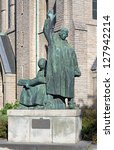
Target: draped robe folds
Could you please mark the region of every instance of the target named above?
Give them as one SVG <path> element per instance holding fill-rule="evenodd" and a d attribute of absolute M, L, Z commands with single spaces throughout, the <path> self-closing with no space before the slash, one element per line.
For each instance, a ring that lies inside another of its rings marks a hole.
<path fill-rule="evenodd" d="M 47 61 L 46 80 L 46 90 L 47 94 L 56 95 L 69 98 L 73 98 L 74 96 L 74 77 L 80 75 L 80 71 L 79 70 L 76 56 L 75 51 L 68 43 L 67 40 L 62 40 L 60 37 L 58 32 L 56 33 L 55 34 L 51 28 L 51 24 L 49 19 L 47 19 L 44 26 L 44 33 L 48 42 L 48 52 L 47 57 L 48 55 Z"/>
<path fill-rule="evenodd" d="M 29 80 L 29 88 L 27 88 L 23 87 L 23 89 L 21 93 L 20 100 L 20 104 L 30 107 L 30 106 L 34 106 L 38 105 L 43 106 L 45 101 L 47 100 L 46 97 L 47 99 L 46 92 L 45 81 L 44 70 L 40 71 L 39 70 L 36 76 L 36 78 Z M 26 83 L 26 80 L 25 81 Z"/>

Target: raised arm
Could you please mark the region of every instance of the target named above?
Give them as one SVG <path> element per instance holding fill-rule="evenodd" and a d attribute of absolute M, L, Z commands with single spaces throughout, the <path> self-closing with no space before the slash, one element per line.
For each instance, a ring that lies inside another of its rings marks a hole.
<path fill-rule="evenodd" d="M 49 45 L 51 44 L 52 36 L 52 35 L 54 28 L 54 24 L 55 26 L 54 22 L 55 14 L 54 16 L 53 11 L 49 11 L 47 15 L 48 17 L 45 21 L 43 31 L 45 36 L 47 40 Z"/>

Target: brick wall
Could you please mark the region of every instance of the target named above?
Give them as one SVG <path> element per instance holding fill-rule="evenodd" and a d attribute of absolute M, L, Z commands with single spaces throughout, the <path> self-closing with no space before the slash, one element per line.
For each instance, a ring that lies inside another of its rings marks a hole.
<path fill-rule="evenodd" d="M 94 96 L 93 94 L 94 88 L 93 90 L 94 85 L 92 84 L 93 80 L 91 68 L 93 63 L 96 58 L 97 54 L 96 51 L 97 53 L 96 48 L 97 50 L 97 44 L 96 46 L 97 41 L 95 40 L 97 40 L 96 33 L 96 26 L 92 25 L 88 25 L 87 28 L 88 29 L 87 36 L 87 59 L 88 57 L 87 62 L 88 73 L 87 71 L 88 78 L 88 103 L 92 103 L 91 102 L 94 97 L 92 96 Z"/>
<path fill-rule="evenodd" d="M 90 69 L 96 57 L 96 20 L 92 20 L 92 1 L 90 0 L 53 0 L 48 0 L 48 8 L 51 9 L 55 7 L 56 15 L 56 22 L 55 31 L 58 31 L 63 25 L 69 29 L 69 35 L 68 40 L 71 45 L 75 48 L 79 65 L 82 75 L 80 78 L 76 78 L 75 93 L 75 97 L 76 103 L 84 103 L 89 105 L 91 102 L 94 89 L 93 82 L 93 78 L 92 73 Z M 36 74 L 36 64 L 37 66 L 36 57 L 36 26 L 37 28 L 38 38 L 37 43 L 38 47 L 37 52 L 38 53 L 37 58 L 46 57 L 46 51 L 45 46 L 47 42 L 42 32 L 43 30 L 44 21 L 46 17 L 46 0 L 38 0 L 38 13 L 36 19 L 36 0 L 17 0 L 16 3 L 16 47 L 15 46 L 15 32 L 10 33 L 9 31 L 7 32 L 10 39 L 15 55 L 16 53 L 17 66 L 17 81 L 21 78 L 33 78 Z M 4 8 L 5 6 L 4 0 L 2 0 L 0 4 L 3 11 L 0 13 L 1 21 L 0 25 L 1 31 L 5 31 L 7 27 L 7 22 L 3 21 L 6 20 L 6 12 Z M 20 93 L 22 88 L 17 86 L 17 94 L 19 99 Z M 12 23 L 13 25 L 13 16 L 14 8 L 12 4 Z M 10 1 L 13 3 L 15 0 Z M 37 20 L 37 25 L 35 24 Z"/>
<path fill-rule="evenodd" d="M 86 30 L 82 30 L 82 28 L 75 27 L 78 28 L 75 31 L 75 46 L 77 57 L 78 63 L 81 73 L 81 77 L 77 78 L 76 77 L 75 88 L 75 99 L 76 103 L 78 103 L 79 105 L 80 101 L 84 103 L 84 105 L 87 101 L 87 32 Z"/>
<path fill-rule="evenodd" d="M 17 53 L 16 51 L 17 57 L 16 55 L 17 61 L 17 81 L 22 78 L 31 78 L 35 77 L 36 73 L 36 37 L 36 5 L 35 0 L 18 0 L 16 6 L 16 15 L 17 13 L 16 20 L 16 34 L 17 32 L 16 41 L 16 46 Z M 18 98 L 19 98 L 22 87 L 17 87 L 17 92 Z"/>
<path fill-rule="evenodd" d="M 17 63 L 17 81 L 21 78 L 29 78 L 29 67 L 28 69 L 29 63 L 29 31 L 28 33 L 29 29 L 29 22 L 28 24 L 29 18 L 29 6 L 27 2 L 27 0 L 23 1 L 24 0 L 20 0 L 16 1 L 16 15 L 17 13 L 16 18 L 16 53 L 17 57 L 16 55 Z M 17 86 L 17 96 L 21 95 L 20 94 L 20 87 Z M 26 31 L 25 29 L 26 26 Z"/>
<path fill-rule="evenodd" d="M 73 21 L 76 22 L 84 22 L 84 13 L 85 15 L 84 8 L 84 0 L 72 0 L 72 8 L 73 14 L 72 12 Z"/>
<path fill-rule="evenodd" d="M 14 103 L 16 99 L 16 92 L 13 91 L 16 91 L 16 83 L 15 85 L 16 81 L 15 74 L 4 74 L 4 80 L 3 78 L 4 84 L 4 94 L 5 92 L 4 97 L 4 101 L 5 99 L 4 104 L 7 103 Z"/>
<path fill-rule="evenodd" d="M 0 32 L 2 32 L 2 34 L 7 34 L 10 40 L 11 44 L 14 54 L 15 56 L 15 18 L 14 20 L 15 16 L 15 0 L 11 0 L 10 3 L 9 8 L 10 6 L 10 18 L 7 17 L 9 17 L 8 14 L 8 1 L 6 0 L 1 0 L 0 3 Z M 16 74 L 5 74 L 4 69 L 4 68 L 1 61 L 0 62 L 1 69 L 0 72 L 0 107 L 3 107 L 4 104 L 8 102 L 15 102 L 16 98 Z"/>
<path fill-rule="evenodd" d="M 38 14 L 39 12 L 38 17 L 39 18 L 38 27 L 39 33 L 42 33 L 43 31 L 44 21 L 46 18 L 46 1 L 44 0 L 39 0 L 39 4 L 38 2 L 39 7 L 39 11 Z"/>
<path fill-rule="evenodd" d="M 65 25 L 63 25 L 64 15 L 64 0 L 57 0 L 55 4 L 56 10 L 56 20 L 55 31 L 60 30 L 61 27 Z"/>
<path fill-rule="evenodd" d="M 91 67 L 96 57 L 96 21 L 92 19 L 92 4 L 91 0 L 83 1 L 85 0 L 56 0 L 56 22 L 55 31 L 60 29 L 63 25 L 69 29 L 69 35 L 68 40 L 71 45 L 75 48 L 79 65 L 82 74 L 80 78 L 76 78 L 75 85 L 75 99 L 76 103 L 85 104 L 89 105 L 92 104 L 93 86 L 93 79 L 91 69 Z M 44 49 L 43 41 L 45 44 L 45 38 L 42 32 L 39 36 L 39 51 L 40 55 L 41 56 L 45 56 L 45 55 L 44 51 L 40 51 L 40 49 Z M 48 0 L 49 4 L 48 5 L 49 9 L 53 9 L 55 2 L 55 0 Z M 44 17 L 44 19 L 42 22 L 46 19 Z"/>

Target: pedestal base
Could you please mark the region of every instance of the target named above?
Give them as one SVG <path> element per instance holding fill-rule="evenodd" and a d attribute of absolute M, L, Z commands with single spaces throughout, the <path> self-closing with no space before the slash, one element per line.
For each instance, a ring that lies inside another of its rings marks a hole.
<path fill-rule="evenodd" d="M 8 141 L 13 142 L 26 142 L 49 143 L 68 143 L 66 144 L 73 143 L 77 143 L 80 139 L 80 135 L 82 126 L 81 117 L 81 113 L 80 109 L 75 109 L 77 110 L 8 110 Z"/>

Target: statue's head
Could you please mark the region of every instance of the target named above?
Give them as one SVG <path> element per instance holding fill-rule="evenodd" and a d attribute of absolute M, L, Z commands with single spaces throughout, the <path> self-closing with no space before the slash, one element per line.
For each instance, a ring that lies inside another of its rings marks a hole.
<path fill-rule="evenodd" d="M 59 30 L 59 35 L 62 40 L 63 40 L 67 39 L 65 38 L 68 37 L 68 29 L 66 28 L 61 28 L 60 32 Z"/>
<path fill-rule="evenodd" d="M 38 65 L 40 69 L 44 69 L 46 65 L 46 59 L 45 58 L 41 58 L 40 60 L 39 58 Z"/>

